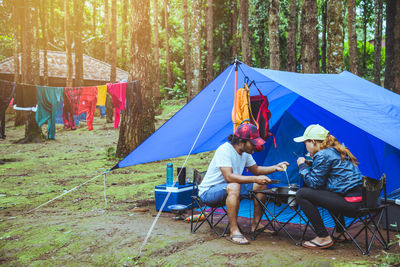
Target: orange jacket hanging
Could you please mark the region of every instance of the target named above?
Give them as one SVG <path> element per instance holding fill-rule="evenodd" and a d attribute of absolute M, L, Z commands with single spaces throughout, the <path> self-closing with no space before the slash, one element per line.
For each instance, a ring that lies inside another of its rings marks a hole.
<path fill-rule="evenodd" d="M 234 126 L 234 132 L 238 126 L 244 121 L 247 120 L 251 123 L 255 123 L 255 121 L 253 117 L 252 117 L 250 104 L 249 89 L 247 85 L 245 83 L 244 88 L 240 88 L 237 92 L 235 97 L 236 109 L 235 111 L 235 106 L 232 111 L 232 119 Z M 235 113 L 236 110 L 236 115 Z M 258 129 L 258 124 L 257 127 Z"/>

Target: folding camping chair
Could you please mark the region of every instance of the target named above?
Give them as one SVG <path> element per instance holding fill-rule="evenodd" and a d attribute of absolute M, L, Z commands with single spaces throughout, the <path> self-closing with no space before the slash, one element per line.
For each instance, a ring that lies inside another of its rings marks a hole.
<path fill-rule="evenodd" d="M 204 177 L 206 172 L 199 172 L 196 170 L 194 170 L 193 179 L 192 199 L 191 226 L 191 232 L 193 233 L 199 229 L 203 223 L 207 221 L 211 228 L 214 230 L 218 237 L 221 237 L 225 235 L 229 227 L 229 222 L 226 226 L 222 232 L 218 231 L 217 226 L 227 215 L 227 211 L 226 210 L 224 201 L 220 203 L 212 204 L 202 202 L 198 194 L 198 185 L 200 185 Z M 200 213 L 197 220 L 193 219 L 194 217 L 194 210 L 196 206 L 200 209 Z M 214 222 L 214 216 L 216 212 L 220 213 L 220 217 Z M 199 219 L 204 216 L 204 221 Z"/>
<path fill-rule="evenodd" d="M 331 215 L 337 224 L 341 226 L 344 231 L 339 234 L 333 241 L 337 241 L 342 236 L 348 239 L 344 236 L 345 232 L 350 239 L 359 249 L 363 255 L 368 255 L 375 239 L 378 240 L 385 250 L 389 249 L 389 233 L 387 220 L 386 223 L 386 232 L 387 238 L 386 240 L 379 229 L 379 226 L 387 208 L 386 204 L 378 204 L 379 197 L 383 188 L 384 192 L 385 203 L 387 198 L 386 189 L 386 177 L 384 174 L 380 180 L 373 179 L 365 176 L 363 177 L 362 198 L 362 206 L 357 213 L 351 216 L 342 214 L 339 215 L 331 213 Z M 364 231 L 365 239 L 365 248 L 362 248 L 360 244 L 355 239 Z M 350 234 L 350 229 L 354 227 L 357 222 L 361 222 L 362 228 L 354 235 Z M 353 219 L 347 226 L 340 221 L 340 216 L 348 217 Z M 332 233 L 332 238 L 337 231 L 336 226 Z M 369 240 L 369 233 L 373 234 L 372 235 Z"/>

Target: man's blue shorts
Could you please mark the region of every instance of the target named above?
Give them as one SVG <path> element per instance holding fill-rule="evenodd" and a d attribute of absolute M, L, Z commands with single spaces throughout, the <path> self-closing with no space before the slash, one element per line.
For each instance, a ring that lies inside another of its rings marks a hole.
<path fill-rule="evenodd" d="M 227 195 L 226 189 L 228 184 L 226 183 L 222 183 L 224 184 L 219 184 L 212 186 L 200 196 L 201 201 L 206 202 L 204 203 L 211 204 L 216 203 L 225 202 Z M 249 191 L 253 190 L 253 183 L 248 183 L 250 184 L 241 184 L 241 186 L 240 199 L 245 198 L 249 196 Z"/>

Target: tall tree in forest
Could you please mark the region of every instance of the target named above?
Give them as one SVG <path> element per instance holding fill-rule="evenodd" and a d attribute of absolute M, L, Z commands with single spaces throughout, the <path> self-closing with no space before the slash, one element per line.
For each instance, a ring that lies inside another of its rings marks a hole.
<path fill-rule="evenodd" d="M 127 42 L 129 34 L 128 30 L 128 26 L 129 26 L 127 22 L 128 20 L 128 15 L 127 17 L 129 5 L 128 4 L 128 0 L 123 0 L 122 11 L 122 20 L 121 18 L 122 28 L 120 41 L 121 47 L 121 67 L 124 69 L 128 68 L 127 67 L 129 62 L 127 50 Z"/>
<path fill-rule="evenodd" d="M 64 0 L 64 21 L 65 41 L 66 57 L 67 65 L 66 86 L 68 87 L 72 87 L 73 85 L 73 81 L 72 77 L 73 73 L 72 54 L 71 43 L 70 22 L 70 11 L 69 0 Z"/>
<path fill-rule="evenodd" d="M 190 51 L 191 73 L 190 75 L 191 79 L 190 94 L 188 95 L 188 99 L 192 99 L 196 94 L 200 92 L 202 83 L 201 72 L 201 26 L 202 22 L 201 17 L 201 0 L 193 0 L 192 3 L 191 31 L 191 39 L 192 43 Z"/>
<path fill-rule="evenodd" d="M 297 12 L 297 0 L 290 0 L 289 14 L 288 29 L 288 34 L 287 55 L 287 70 L 291 72 L 296 72 L 297 67 L 296 52 L 296 37 L 298 21 Z"/>
<path fill-rule="evenodd" d="M 252 56 L 250 42 L 249 35 L 250 37 L 249 28 L 248 18 L 249 16 L 249 4 L 248 0 L 240 0 L 240 7 L 241 29 L 241 40 L 242 58 L 243 62 L 247 65 L 251 66 L 252 64 Z"/>
<path fill-rule="evenodd" d="M 238 42 L 237 33 L 238 13 L 237 0 L 231 0 L 230 4 L 232 8 L 231 11 L 232 12 L 231 27 L 232 45 L 232 57 L 237 58 L 238 54 L 238 48 L 237 44 Z"/>
<path fill-rule="evenodd" d="M 20 77 L 19 75 L 20 71 L 19 56 L 19 14 L 18 9 L 22 8 L 19 5 L 21 0 L 16 0 L 13 6 L 13 12 L 12 17 L 13 15 L 13 52 L 14 72 L 14 82 L 18 82 L 20 81 Z"/>
<path fill-rule="evenodd" d="M 74 40 L 75 62 L 74 60 L 75 66 L 75 81 L 74 85 L 77 86 L 82 86 L 84 85 L 83 78 L 83 60 L 82 37 L 82 30 L 83 28 L 82 21 L 84 21 L 83 13 L 84 7 L 84 1 L 80 0 L 74 0 L 73 4 L 74 12 L 73 19 L 74 17 L 74 26 L 75 24 L 74 31 Z"/>
<path fill-rule="evenodd" d="M 188 8 L 188 4 L 187 0 L 183 0 L 183 10 L 184 28 L 184 32 L 188 34 L 184 34 L 184 75 L 186 83 L 187 95 L 187 101 L 188 103 L 191 98 L 191 80 L 190 76 L 191 72 L 190 67 L 190 55 L 189 34 L 189 21 Z"/>
<path fill-rule="evenodd" d="M 383 5 L 382 0 L 375 0 L 375 28 L 374 49 L 374 81 L 377 85 L 381 85 L 381 60 L 382 28 L 382 21 Z"/>
<path fill-rule="evenodd" d="M 96 30 L 97 32 L 97 24 L 96 20 L 97 16 L 97 0 L 92 0 L 92 36 L 95 37 L 97 36 Z M 97 48 L 94 44 L 92 47 L 92 54 L 95 55 L 97 50 L 98 50 L 98 46 Z"/>
<path fill-rule="evenodd" d="M 34 40 L 34 31 L 36 31 L 33 26 L 39 26 L 34 22 L 35 18 L 37 21 L 37 15 L 35 11 L 35 7 L 32 2 L 30 1 L 25 1 L 23 7 L 23 16 L 21 16 L 21 45 L 22 49 L 21 62 L 22 83 L 29 84 L 38 84 L 39 76 L 35 77 L 35 73 L 32 71 L 34 63 L 32 57 L 32 52 L 35 47 Z M 25 127 L 25 137 L 17 142 L 21 143 L 36 142 L 40 142 L 43 136 L 41 130 L 36 122 L 35 113 L 31 111 L 27 112 Z"/>
<path fill-rule="evenodd" d="M 170 61 L 170 55 L 169 36 L 169 17 L 168 4 L 168 0 L 164 0 L 164 10 L 165 30 L 165 39 L 166 45 L 165 49 L 166 55 L 166 60 L 167 80 L 167 86 L 168 88 L 172 88 L 172 77 Z"/>
<path fill-rule="evenodd" d="M 303 2 L 302 10 L 301 25 L 301 49 L 302 69 L 303 73 L 319 73 L 318 54 L 318 42 L 317 19 L 317 0 L 308 0 Z"/>
<path fill-rule="evenodd" d="M 111 15 L 111 44 L 110 59 L 111 67 L 110 76 L 110 80 L 111 84 L 116 82 L 116 77 L 117 57 L 117 2 L 116 0 L 112 0 Z"/>
<path fill-rule="evenodd" d="M 394 25 L 396 10 L 396 1 L 387 1 L 386 6 L 386 22 L 385 45 L 385 67 L 384 86 L 386 89 L 393 90 L 394 86 L 393 68 L 394 68 L 393 64 L 394 58 Z"/>
<path fill-rule="evenodd" d="M 343 5 L 342 1 L 328 0 L 327 7 L 327 69 L 327 73 L 339 73 L 343 71 L 343 52 L 344 48 L 343 39 L 342 14 Z"/>
<path fill-rule="evenodd" d="M 362 0 L 362 14 L 363 28 L 362 26 L 363 32 L 363 50 L 361 60 L 362 58 L 362 69 L 361 74 L 365 76 L 367 72 L 367 68 L 366 64 L 368 56 L 367 55 L 367 33 L 369 21 L 370 17 L 371 17 L 373 8 L 372 7 L 372 0 Z"/>
<path fill-rule="evenodd" d="M 268 16 L 266 16 L 269 6 L 269 2 L 262 0 L 258 0 L 253 2 L 255 11 L 255 15 L 252 19 L 252 24 L 258 25 L 255 28 L 257 32 L 257 43 L 253 46 L 253 50 L 255 54 L 256 59 L 259 60 L 259 67 L 264 68 L 268 65 L 267 48 L 266 44 L 267 38 L 268 20 Z"/>
<path fill-rule="evenodd" d="M 269 40 L 270 60 L 270 64 L 269 68 L 275 70 L 279 70 L 280 68 L 280 58 L 279 35 L 279 1 L 277 0 L 271 0 L 268 14 L 269 22 Z"/>
<path fill-rule="evenodd" d="M 322 0 L 321 7 L 321 21 L 322 25 L 321 40 L 321 72 L 326 73 L 326 61 L 327 55 L 326 57 L 327 43 L 326 45 L 327 37 L 327 1 L 329 0 Z"/>
<path fill-rule="evenodd" d="M 359 70 L 357 42 L 356 25 L 356 11 L 355 0 L 347 0 L 347 5 L 348 19 L 347 26 L 348 24 L 349 47 L 350 67 L 350 71 L 356 75 L 359 75 Z"/>
<path fill-rule="evenodd" d="M 47 49 L 48 35 L 47 14 L 48 10 L 47 5 L 47 0 L 40 0 L 40 18 L 42 35 L 42 39 L 43 59 L 43 83 L 44 85 L 48 85 L 48 66 Z"/>
<path fill-rule="evenodd" d="M 131 0 L 131 28 L 131 32 L 130 36 L 131 44 L 131 53 L 129 75 L 129 80 L 140 80 L 140 95 L 135 97 L 141 97 L 141 101 L 132 101 L 130 107 L 126 111 L 122 119 L 116 154 L 119 157 L 123 157 L 128 154 L 154 132 L 154 112 L 152 98 L 152 89 L 153 85 L 151 80 L 152 66 L 151 41 L 150 10 L 150 1 L 136 0 Z M 127 97 L 132 96 L 132 91 L 128 90 Z M 141 107 L 137 104 L 141 102 Z"/>
<path fill-rule="evenodd" d="M 393 49 L 394 53 L 393 64 L 393 68 L 394 86 L 393 91 L 399 94 L 400 94 L 400 5 L 399 1 L 396 1 L 396 5 L 394 19 L 394 26 L 393 30 L 394 34 L 394 40 Z"/>
<path fill-rule="evenodd" d="M 153 0 L 154 20 L 154 27 L 153 31 L 154 37 L 154 44 L 153 48 L 154 58 L 154 88 L 155 106 L 159 106 L 161 100 L 160 97 L 160 68 L 159 63 L 160 59 L 159 50 L 159 18 L 158 20 L 159 15 L 158 0 Z M 188 38 L 186 37 L 189 34 L 185 34 L 185 38 Z M 185 61 L 185 66 L 186 64 L 186 59 Z M 187 33 L 187 31 L 184 32 Z"/>
<path fill-rule="evenodd" d="M 105 59 L 104 61 L 108 63 L 110 62 L 110 56 L 109 58 L 110 50 L 110 29 L 109 20 L 110 22 L 109 15 L 109 0 L 104 0 L 104 12 L 105 16 L 104 19 L 105 19 L 104 23 L 105 45 Z"/>
<path fill-rule="evenodd" d="M 34 83 L 32 84 L 40 84 L 40 39 L 41 41 L 40 34 L 40 30 L 39 21 L 40 15 L 39 11 L 40 7 L 40 1 L 32 1 L 32 15 L 33 13 L 31 20 L 33 31 L 33 40 L 32 59 L 32 63 L 31 70 Z"/>
<path fill-rule="evenodd" d="M 205 16 L 206 26 L 205 24 L 206 30 L 206 46 L 207 50 L 206 63 L 206 84 L 210 83 L 213 79 L 214 78 L 213 63 L 214 59 L 213 52 L 214 49 L 213 44 L 213 37 L 214 31 L 213 26 L 214 22 L 213 15 L 213 0 L 207 0 Z"/>

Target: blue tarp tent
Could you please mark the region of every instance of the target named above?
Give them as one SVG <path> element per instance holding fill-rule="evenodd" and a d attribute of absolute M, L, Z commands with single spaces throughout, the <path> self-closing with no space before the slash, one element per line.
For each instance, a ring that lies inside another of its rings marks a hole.
<path fill-rule="evenodd" d="M 360 162 L 360 169 L 364 175 L 378 179 L 385 173 L 388 181 L 388 193 L 400 187 L 400 96 L 348 72 L 337 74 L 304 74 L 253 68 L 238 62 L 238 88 L 243 87 L 245 78 L 255 81 L 257 86 L 269 100 L 272 116 L 270 120 L 271 130 L 277 140 L 277 149 L 273 145 L 271 138 L 267 141 L 265 150 L 253 155 L 259 165 L 270 165 L 285 160 L 291 163 L 288 172 L 291 182 L 298 182 L 296 159 L 295 154 L 304 155 L 306 147 L 293 141 L 293 137 L 301 135 L 309 124 L 321 124 L 349 148 Z M 227 141 L 227 137 L 233 130 L 231 115 L 234 97 L 235 66 L 233 63 L 160 128 L 113 168 L 119 168 L 196 153 L 214 150 L 221 144 Z M 284 183 L 288 182 L 281 172 L 270 175 L 275 179 L 279 179 Z M 258 95 L 257 88 L 250 86 L 250 95 Z"/>

